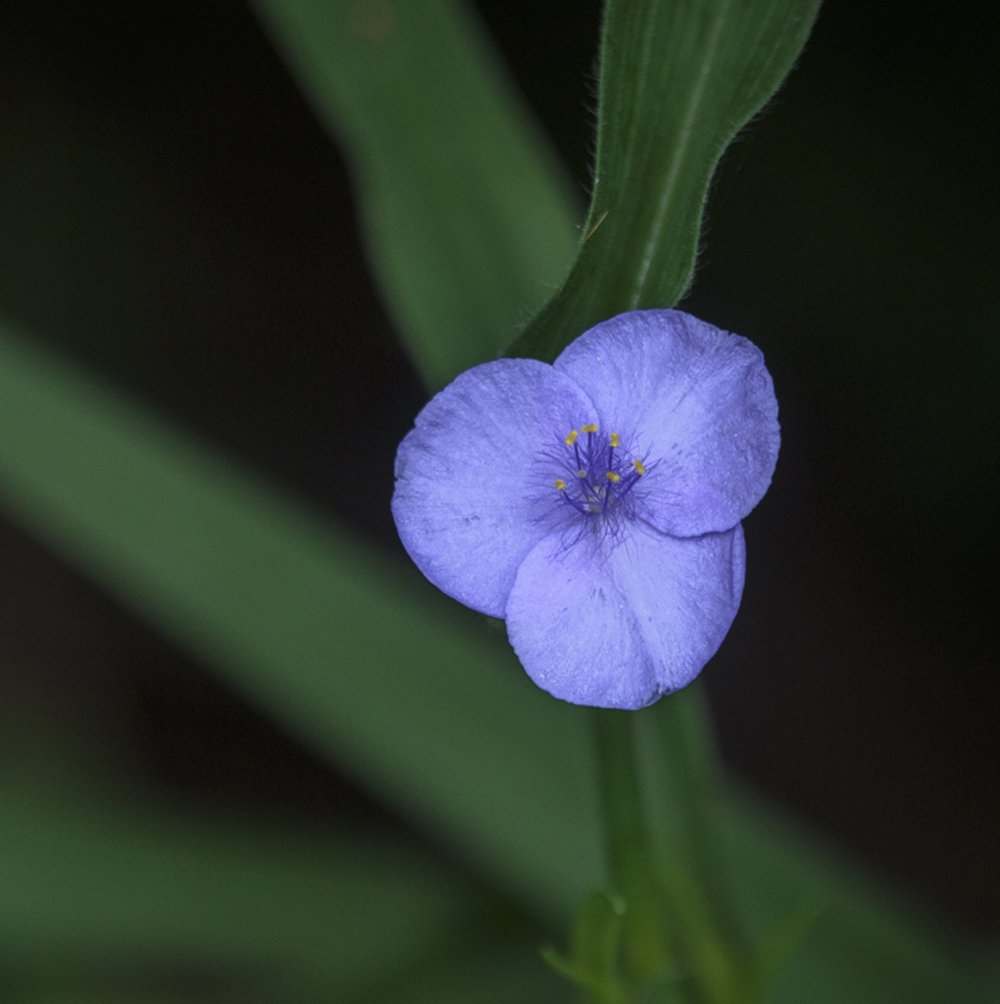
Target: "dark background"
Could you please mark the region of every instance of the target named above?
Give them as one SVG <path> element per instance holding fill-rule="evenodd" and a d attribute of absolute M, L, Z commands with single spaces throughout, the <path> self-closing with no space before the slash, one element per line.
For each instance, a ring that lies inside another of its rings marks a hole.
<path fill-rule="evenodd" d="M 998 452 L 996 31 L 976 17 L 898 4 L 867 11 L 842 0 L 826 6 L 798 69 L 763 117 L 728 152 L 710 202 L 703 250 L 688 309 L 753 339 L 766 351 L 781 402 L 785 442 L 772 491 L 746 524 L 750 561 L 745 603 L 728 641 L 704 674 L 730 770 L 869 868 L 945 914 L 957 929 L 994 934 L 1000 897 L 997 721 L 1000 717 L 995 631 Z M 425 397 L 368 276 L 345 164 L 290 80 L 249 10 L 238 2 L 38 2 L 0 12 L 0 307 L 24 327 L 125 388 L 181 426 L 397 551 L 388 509 L 393 451 Z M 324 820 L 385 811 L 309 754 L 267 716 L 129 614 L 37 540 L 0 521 L 0 772 L 57 764 L 184 802 L 236 808 L 245 814 Z M 598 3 L 506 1 L 479 4 L 517 79 L 586 195 L 592 139 Z M 349 439 L 365 442 L 364 478 L 345 473 L 334 444 Z"/>

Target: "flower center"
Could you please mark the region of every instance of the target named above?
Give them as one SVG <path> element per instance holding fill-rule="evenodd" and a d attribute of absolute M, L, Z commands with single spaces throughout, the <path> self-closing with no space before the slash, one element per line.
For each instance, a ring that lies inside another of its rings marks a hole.
<path fill-rule="evenodd" d="M 621 437 L 616 431 L 602 436 L 594 422 L 569 431 L 555 456 L 563 470 L 553 483 L 561 501 L 583 516 L 590 518 L 613 514 L 617 516 L 632 516 L 635 497 L 632 491 L 640 478 L 648 472 L 643 460 L 622 446 Z"/>

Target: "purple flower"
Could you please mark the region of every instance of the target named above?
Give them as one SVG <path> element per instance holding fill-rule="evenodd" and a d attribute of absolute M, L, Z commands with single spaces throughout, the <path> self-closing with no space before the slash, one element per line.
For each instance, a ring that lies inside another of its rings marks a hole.
<path fill-rule="evenodd" d="M 772 382 L 759 350 L 751 343 L 674 309 L 627 312 L 595 326 L 575 340 L 552 365 L 529 359 L 502 359 L 469 369 L 429 402 L 398 449 L 393 514 L 404 546 L 427 578 L 449 595 L 480 612 L 506 619 L 509 639 L 531 679 L 554 696 L 578 704 L 636 710 L 691 682 L 720 645 L 739 607 L 746 566 L 741 520 L 755 507 L 770 483 L 781 439 Z"/>

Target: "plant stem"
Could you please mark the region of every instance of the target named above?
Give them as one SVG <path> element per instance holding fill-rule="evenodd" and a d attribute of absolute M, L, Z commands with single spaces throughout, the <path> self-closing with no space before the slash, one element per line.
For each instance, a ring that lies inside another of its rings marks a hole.
<path fill-rule="evenodd" d="M 732 912 L 727 883 L 725 853 L 720 843 L 719 823 L 720 769 L 705 697 L 697 683 L 665 700 L 656 710 L 655 730 L 657 750 L 672 781 L 671 812 L 680 822 L 678 857 L 690 871 L 692 883 L 697 886 L 716 923 L 730 944 L 740 947 L 743 938 Z"/>
<path fill-rule="evenodd" d="M 628 712 L 598 710 L 593 712 L 593 725 L 598 758 L 598 777 L 604 820 L 607 857 L 613 891 L 625 902 L 622 943 L 625 974 L 630 986 L 644 986 L 666 968 L 668 951 L 665 923 L 658 890 L 658 881 L 651 852 L 651 843 L 641 795 L 633 733 L 633 714 Z"/>
<path fill-rule="evenodd" d="M 593 719 L 608 868 L 613 892 L 623 900 L 621 958 L 624 980 L 634 995 L 652 986 L 670 987 L 671 999 L 727 1004 L 744 999 L 746 947 L 733 911 L 726 879 L 725 854 L 719 843 L 718 822 L 719 776 L 703 695 L 694 687 L 666 698 L 657 708 L 639 712 L 594 711 Z"/>

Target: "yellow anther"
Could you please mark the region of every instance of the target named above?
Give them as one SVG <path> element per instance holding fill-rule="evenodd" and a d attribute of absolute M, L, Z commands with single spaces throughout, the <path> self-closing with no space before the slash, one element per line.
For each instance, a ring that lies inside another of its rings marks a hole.
<path fill-rule="evenodd" d="M 581 427 L 581 431 L 585 433 L 595 433 L 598 431 L 598 427 L 596 423 L 588 423 L 590 424 L 585 424 Z"/>
<path fill-rule="evenodd" d="M 616 432 L 612 432 L 609 437 L 610 447 L 612 448 L 616 448 L 620 446 L 620 435 Z"/>
<path fill-rule="evenodd" d="M 637 473 L 640 476 L 646 473 L 646 469 L 644 463 L 639 459 L 637 458 L 632 461 L 633 466 Z"/>
<path fill-rule="evenodd" d="M 564 491 L 566 487 L 566 482 L 562 479 L 555 479 L 554 484 L 555 488 L 560 491 Z"/>
<path fill-rule="evenodd" d="M 613 483 L 618 483 L 621 479 L 619 475 L 613 471 L 608 471 L 606 474 L 606 478 Z"/>
<path fill-rule="evenodd" d="M 568 446 L 572 446 L 577 439 L 579 434 L 577 430 L 575 428 L 569 432 L 565 438 L 565 444 Z"/>
<path fill-rule="evenodd" d="M 586 469 L 582 468 L 576 471 L 576 476 L 581 479 L 586 478 L 588 473 Z"/>

